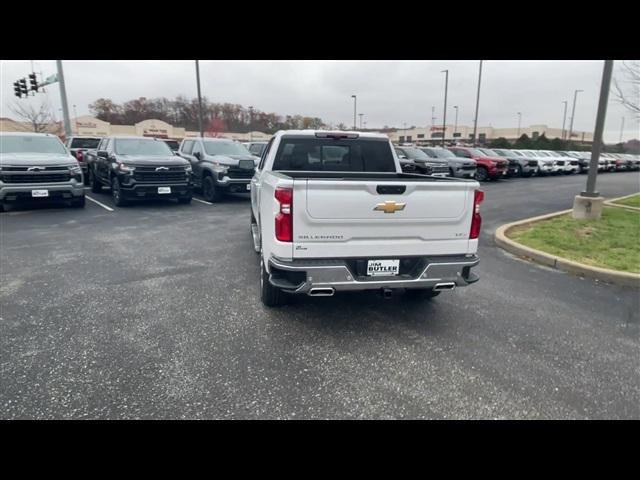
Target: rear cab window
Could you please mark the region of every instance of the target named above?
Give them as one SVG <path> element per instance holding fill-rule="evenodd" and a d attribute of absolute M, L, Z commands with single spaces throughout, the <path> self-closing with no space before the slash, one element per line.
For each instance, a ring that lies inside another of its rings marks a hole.
<path fill-rule="evenodd" d="M 366 138 L 347 139 L 325 138 L 295 137 L 286 135 L 281 138 L 279 146 L 274 159 L 272 171 L 340 171 L 363 172 L 396 172 L 396 165 L 388 139 Z"/>
<path fill-rule="evenodd" d="M 100 142 L 101 138 L 80 138 L 76 137 L 71 140 L 71 142 L 68 148 L 92 149 L 96 148 Z"/>

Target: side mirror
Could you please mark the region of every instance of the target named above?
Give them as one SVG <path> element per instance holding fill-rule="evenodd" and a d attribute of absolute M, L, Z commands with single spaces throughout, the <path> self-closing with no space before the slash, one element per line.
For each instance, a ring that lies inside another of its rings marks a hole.
<path fill-rule="evenodd" d="M 399 158 L 402 159 L 406 160 L 407 159 L 406 155 L 399 155 Z"/>
<path fill-rule="evenodd" d="M 201 160 L 201 153 L 199 152 L 195 152 L 194 151 L 193 156 L 199 160 Z"/>
<path fill-rule="evenodd" d="M 97 152 L 97 156 L 103 158 L 108 158 L 108 152 L 105 150 L 100 150 L 98 151 Z"/>

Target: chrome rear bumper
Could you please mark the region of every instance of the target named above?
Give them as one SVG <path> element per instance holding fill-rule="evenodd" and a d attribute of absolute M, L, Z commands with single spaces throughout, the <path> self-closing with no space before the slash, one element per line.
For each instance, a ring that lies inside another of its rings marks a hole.
<path fill-rule="evenodd" d="M 423 266 L 419 267 L 415 275 L 402 274 L 397 276 L 381 277 L 369 277 L 356 274 L 347 262 L 354 259 L 337 259 L 333 260 L 323 259 L 287 261 L 273 257 L 269 260 L 269 280 L 271 284 L 290 293 L 313 294 L 321 290 L 350 291 L 405 288 L 432 288 L 439 284 L 452 283 L 459 287 L 465 286 L 475 282 L 480 278 L 470 270 L 479 264 L 479 258 L 475 255 L 458 255 L 454 256 L 423 257 L 419 260 Z"/>

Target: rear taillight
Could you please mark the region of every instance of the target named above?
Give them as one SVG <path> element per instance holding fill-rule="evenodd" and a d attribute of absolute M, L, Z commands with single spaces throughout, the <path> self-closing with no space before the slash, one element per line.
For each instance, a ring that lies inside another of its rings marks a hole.
<path fill-rule="evenodd" d="M 279 204 L 279 211 L 275 217 L 275 233 L 277 241 L 286 242 L 292 242 L 293 234 L 293 221 L 292 217 L 293 203 L 293 188 L 284 188 L 278 187 L 275 191 L 275 197 Z"/>
<path fill-rule="evenodd" d="M 474 199 L 473 214 L 471 226 L 470 231 L 470 239 L 477 239 L 480 234 L 481 224 L 482 220 L 479 211 L 480 205 L 484 199 L 484 192 L 480 190 L 475 190 L 474 195 Z"/>
<path fill-rule="evenodd" d="M 76 159 L 79 161 L 83 161 L 83 152 L 80 150 L 79 149 L 76 153 Z"/>

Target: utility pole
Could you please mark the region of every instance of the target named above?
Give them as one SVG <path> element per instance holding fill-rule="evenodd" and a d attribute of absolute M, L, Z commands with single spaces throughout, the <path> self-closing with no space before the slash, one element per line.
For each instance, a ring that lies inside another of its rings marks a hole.
<path fill-rule="evenodd" d="M 204 138 L 203 122 L 202 111 L 201 88 L 200 83 L 199 62 L 197 59 L 195 62 L 196 69 L 197 85 L 197 89 L 199 109 L 199 116 L 198 116 L 200 136 Z"/>
<path fill-rule="evenodd" d="M 622 120 L 622 121 L 620 133 L 619 143 L 622 143 L 623 139 L 623 134 L 625 121 L 625 117 L 623 115 Z"/>
<path fill-rule="evenodd" d="M 575 109 L 576 105 L 577 95 L 579 92 L 583 92 L 583 90 L 575 90 L 574 93 L 574 97 L 572 111 L 570 125 L 568 139 L 570 143 L 573 131 L 573 126 L 575 114 Z"/>
<path fill-rule="evenodd" d="M 586 190 L 582 192 L 574 198 L 573 214 L 573 218 L 582 219 L 600 219 L 602 212 L 602 207 L 604 200 L 595 189 L 597 176 L 598 162 L 602 146 L 605 121 L 613 67 L 613 60 L 605 60 L 604 64 L 598 108 L 590 164 L 587 181 Z"/>
<path fill-rule="evenodd" d="M 357 96 L 355 95 L 350 96 L 354 99 L 354 108 L 353 125 L 353 129 L 354 131 L 357 130 L 356 122 L 357 102 Z"/>
<path fill-rule="evenodd" d="M 480 96 L 481 78 L 483 61 L 480 59 L 479 72 L 478 83 L 477 94 L 475 114 L 474 122 L 473 139 L 473 145 L 475 148 L 476 144 L 477 124 L 478 119 L 479 101 Z"/>
<path fill-rule="evenodd" d="M 562 140 L 565 140 L 565 129 L 566 117 L 568 101 L 563 101 L 564 105 L 563 123 L 562 130 Z"/>
<path fill-rule="evenodd" d="M 362 122 L 363 116 L 364 114 L 362 113 L 357 114 L 359 115 L 360 119 L 360 130 L 362 130 L 363 120 Z"/>
<path fill-rule="evenodd" d="M 61 100 L 63 114 L 65 133 L 66 138 L 72 137 L 72 132 L 68 108 L 66 92 L 63 72 L 62 61 L 60 60 L 56 60 L 57 70 L 57 74 L 59 83 Z"/>
<path fill-rule="evenodd" d="M 454 131 L 453 135 L 454 139 L 454 143 L 455 142 L 457 131 L 458 113 L 458 106 L 454 106 L 453 108 L 454 108 L 456 112 L 455 116 Z"/>
<path fill-rule="evenodd" d="M 80 134 L 79 133 L 78 127 L 78 123 L 77 118 L 78 118 L 77 113 L 76 106 L 74 103 L 73 107 L 74 111 L 74 122 L 76 130 L 76 135 Z"/>
<path fill-rule="evenodd" d="M 445 93 L 444 100 L 443 123 L 443 131 L 442 144 L 443 148 L 447 145 L 445 144 L 446 130 L 446 116 L 447 104 L 448 84 L 448 69 L 446 70 L 441 71 L 441 73 L 445 73 Z"/>
<path fill-rule="evenodd" d="M 521 119 L 521 112 L 517 112 L 518 118 L 517 139 L 518 138 L 520 137 Z"/>
<path fill-rule="evenodd" d="M 249 128 L 250 132 L 250 141 L 252 141 L 252 137 L 253 113 L 253 106 L 249 106 L 248 109 L 249 109 L 250 117 L 250 123 Z"/>

